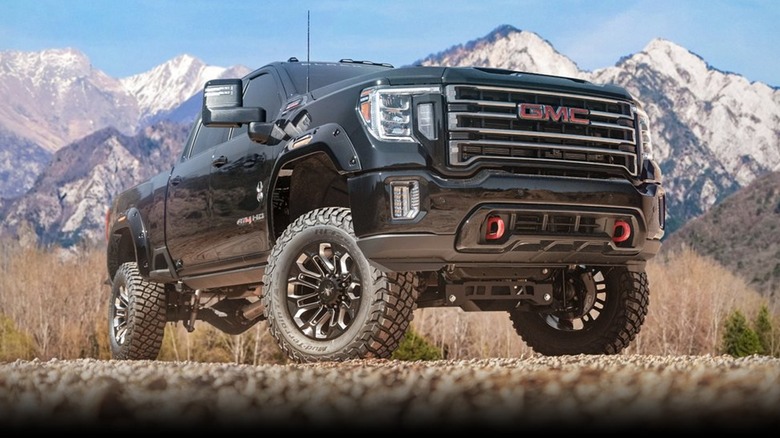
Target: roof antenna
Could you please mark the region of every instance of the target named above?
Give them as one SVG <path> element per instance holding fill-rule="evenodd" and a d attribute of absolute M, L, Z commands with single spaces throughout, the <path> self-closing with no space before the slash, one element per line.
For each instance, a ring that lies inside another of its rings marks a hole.
<path fill-rule="evenodd" d="M 306 87 L 306 91 L 308 95 L 310 88 L 309 80 L 310 72 L 310 10 L 307 10 L 307 68 Z"/>

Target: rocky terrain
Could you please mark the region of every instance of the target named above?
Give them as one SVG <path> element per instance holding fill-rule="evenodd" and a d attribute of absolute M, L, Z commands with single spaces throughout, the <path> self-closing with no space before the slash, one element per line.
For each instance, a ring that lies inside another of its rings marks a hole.
<path fill-rule="evenodd" d="M 528 429 L 571 432 L 681 430 L 749 431 L 780 426 L 780 359 L 760 356 L 737 359 L 726 356 L 658 356 L 622 355 L 608 356 L 532 357 L 465 361 L 410 362 L 370 360 L 335 363 L 248 366 L 216 363 L 82 360 L 18 361 L 0 365 L 0 423 L 4 430 L 63 430 L 93 428 L 102 432 L 140 430 L 243 431 L 261 435 L 271 430 L 385 433 L 391 430 L 490 431 L 519 431 Z"/>

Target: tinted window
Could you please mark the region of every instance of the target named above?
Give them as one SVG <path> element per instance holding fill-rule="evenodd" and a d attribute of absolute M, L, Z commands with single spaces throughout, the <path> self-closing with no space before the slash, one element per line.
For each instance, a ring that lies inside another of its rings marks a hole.
<path fill-rule="evenodd" d="M 201 115 L 199 114 L 196 118 L 190 129 L 187 140 L 184 147 L 182 151 L 182 159 L 186 159 L 189 155 L 193 139 L 196 133 L 201 121 Z"/>
<path fill-rule="evenodd" d="M 208 127 L 200 125 L 195 142 L 190 153 L 190 157 L 198 154 L 210 148 L 226 141 L 230 128 L 226 128 Z"/>
<path fill-rule="evenodd" d="M 271 74 L 265 73 L 251 80 L 244 95 L 244 107 L 260 107 L 266 110 L 266 121 L 270 122 L 276 119 L 282 103 L 277 84 L 274 78 Z"/>

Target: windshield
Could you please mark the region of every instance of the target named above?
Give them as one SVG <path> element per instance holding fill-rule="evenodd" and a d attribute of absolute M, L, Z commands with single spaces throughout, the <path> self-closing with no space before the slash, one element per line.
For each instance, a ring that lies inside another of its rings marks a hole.
<path fill-rule="evenodd" d="M 308 89 L 313 90 L 343 80 L 367 74 L 388 70 L 390 67 L 386 66 L 366 64 L 342 63 L 335 64 L 333 63 L 299 62 L 285 63 L 285 68 L 289 75 L 298 94 L 302 94 L 306 92 L 307 88 L 307 73 L 309 78 L 309 84 Z"/>

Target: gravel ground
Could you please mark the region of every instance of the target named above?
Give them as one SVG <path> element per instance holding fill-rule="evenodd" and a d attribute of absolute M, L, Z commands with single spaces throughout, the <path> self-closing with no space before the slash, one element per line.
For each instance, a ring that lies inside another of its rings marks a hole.
<path fill-rule="evenodd" d="M 0 364 L 0 430 L 45 429 L 57 430 L 94 428 L 103 431 L 125 431 L 175 429 L 183 431 L 244 430 L 253 433 L 274 429 L 327 431 L 331 429 L 344 432 L 437 429 L 456 432 L 470 430 L 516 431 L 530 429 L 587 431 L 604 430 L 738 430 L 780 427 L 780 359 L 756 356 L 738 359 L 727 356 L 615 356 L 538 357 L 463 361 L 410 362 L 371 360 L 299 365 L 245 365 L 178 362 L 73 360 L 27 361 Z"/>

